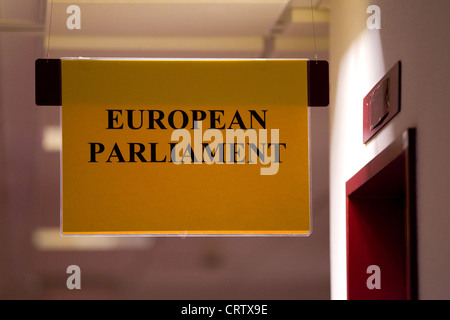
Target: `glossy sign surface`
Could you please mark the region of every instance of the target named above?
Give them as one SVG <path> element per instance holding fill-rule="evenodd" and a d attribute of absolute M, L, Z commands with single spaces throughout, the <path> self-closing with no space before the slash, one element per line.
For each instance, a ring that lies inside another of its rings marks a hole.
<path fill-rule="evenodd" d="M 62 234 L 217 235 L 256 235 L 277 234 L 308 235 L 310 231 L 310 219 L 307 60 L 153 60 L 63 59 L 61 64 L 62 82 L 62 120 L 63 140 L 62 163 Z"/>

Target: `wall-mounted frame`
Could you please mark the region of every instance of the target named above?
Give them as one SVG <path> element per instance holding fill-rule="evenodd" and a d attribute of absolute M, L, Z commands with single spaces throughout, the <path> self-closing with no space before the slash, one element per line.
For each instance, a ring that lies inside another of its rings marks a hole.
<path fill-rule="evenodd" d="M 417 275 L 416 214 L 415 141 L 416 133 L 415 129 L 409 129 L 353 176 L 346 184 L 347 216 L 347 294 L 349 300 L 390 300 L 398 299 L 402 300 L 417 299 L 418 294 Z M 374 265 L 379 267 L 380 288 L 369 288 L 367 281 L 371 275 L 368 268 Z"/>
<path fill-rule="evenodd" d="M 401 98 L 401 63 L 399 60 L 372 89 L 363 99 L 363 143 L 366 143 L 374 136 L 395 116 L 400 112 Z"/>

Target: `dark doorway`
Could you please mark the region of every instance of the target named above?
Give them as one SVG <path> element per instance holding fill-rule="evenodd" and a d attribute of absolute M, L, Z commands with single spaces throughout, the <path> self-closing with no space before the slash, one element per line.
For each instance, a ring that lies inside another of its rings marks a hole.
<path fill-rule="evenodd" d="M 415 184 L 415 129 L 409 129 L 350 179 L 346 182 L 347 206 L 347 295 L 349 300 L 396 299 L 417 299 L 416 237 L 415 214 L 416 209 Z"/>

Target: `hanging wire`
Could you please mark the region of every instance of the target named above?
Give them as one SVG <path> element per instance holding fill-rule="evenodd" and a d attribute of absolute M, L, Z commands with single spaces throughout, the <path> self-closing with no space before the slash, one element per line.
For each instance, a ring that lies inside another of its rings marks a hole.
<path fill-rule="evenodd" d="M 311 6 L 312 22 L 313 26 L 314 42 L 315 54 L 316 64 L 318 60 L 317 48 L 316 39 L 315 23 L 314 18 L 314 10 L 312 0 L 310 0 Z"/>
<path fill-rule="evenodd" d="M 52 21 L 52 16 L 53 4 L 53 0 L 51 1 L 50 10 L 50 15 L 49 28 L 48 35 L 47 52 L 47 58 L 49 58 L 49 54 L 50 40 L 51 29 Z"/>

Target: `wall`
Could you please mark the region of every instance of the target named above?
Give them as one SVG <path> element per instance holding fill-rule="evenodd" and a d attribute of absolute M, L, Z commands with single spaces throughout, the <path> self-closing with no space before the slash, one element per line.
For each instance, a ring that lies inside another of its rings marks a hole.
<path fill-rule="evenodd" d="M 448 86 L 450 69 L 448 31 L 450 27 L 448 16 L 450 0 L 399 0 L 393 1 L 333 0 L 331 4 L 330 31 L 330 75 L 331 93 L 330 116 L 330 227 L 331 299 L 346 299 L 346 223 L 345 182 L 410 126 L 417 128 L 417 207 L 418 241 L 419 299 L 450 299 L 449 275 L 450 263 L 449 252 L 450 234 L 449 199 L 448 195 L 450 176 L 448 165 L 450 157 L 448 126 L 450 119 Z M 362 143 L 362 99 L 378 81 L 399 59 L 402 63 L 402 97 L 401 112 L 373 139 L 367 144 Z M 365 24 L 370 14 L 366 13 L 367 6 L 377 4 L 381 10 L 381 30 L 369 30 Z"/>

